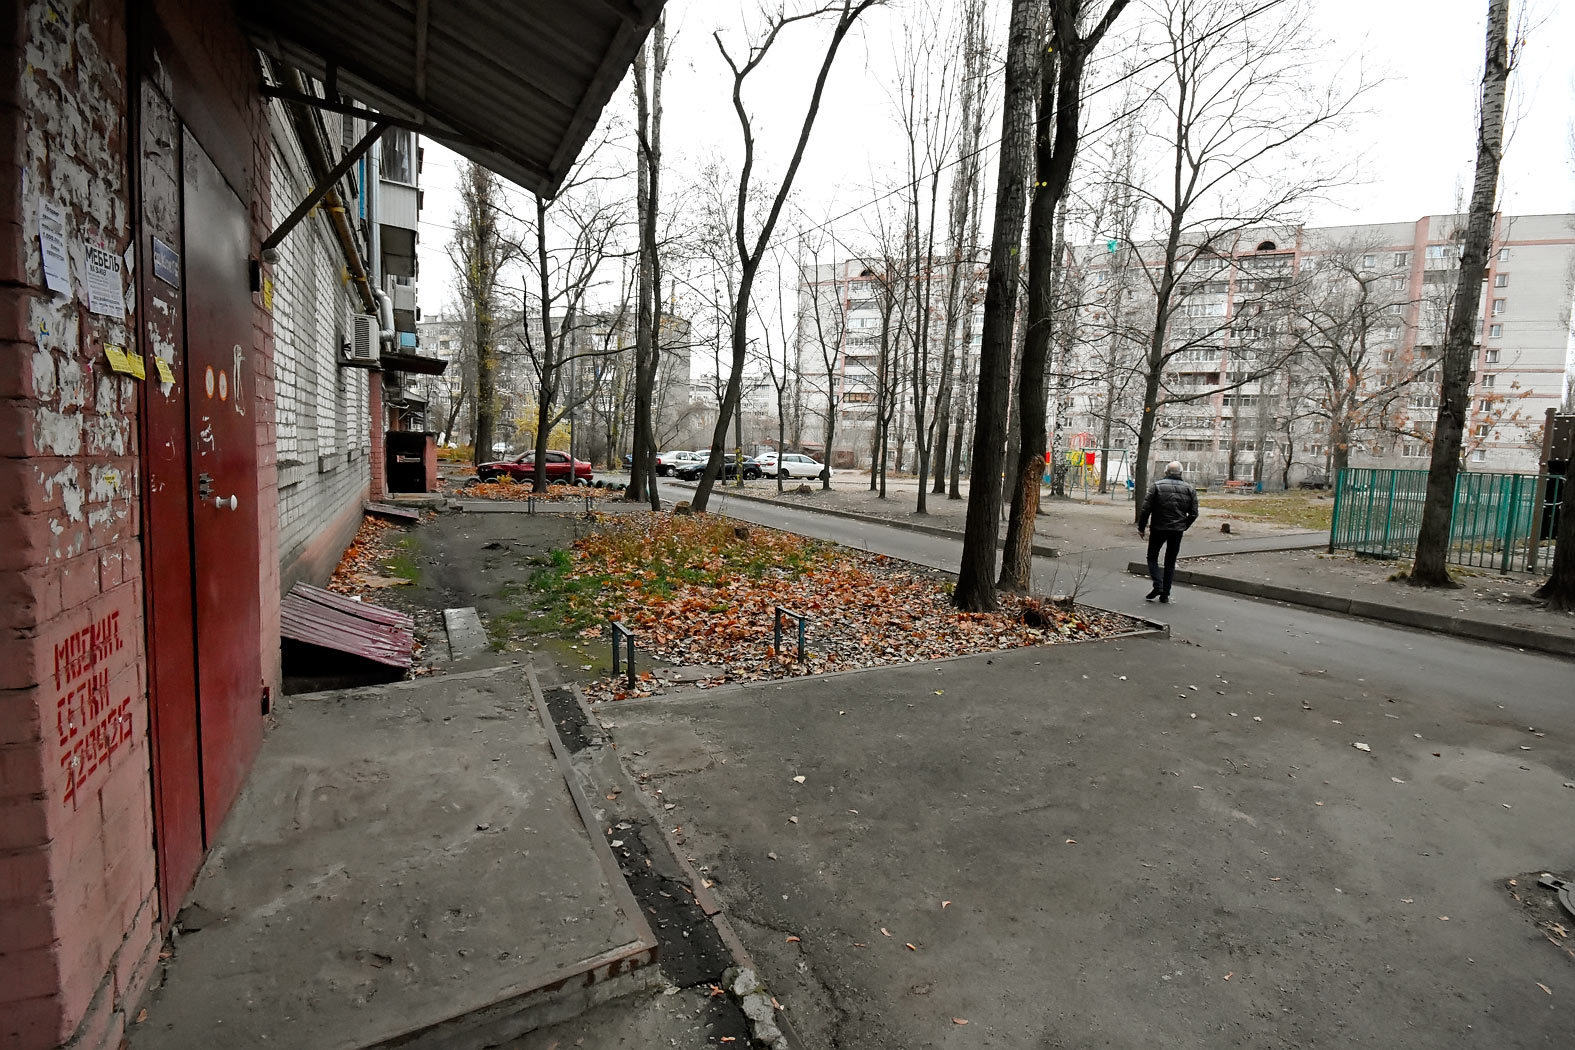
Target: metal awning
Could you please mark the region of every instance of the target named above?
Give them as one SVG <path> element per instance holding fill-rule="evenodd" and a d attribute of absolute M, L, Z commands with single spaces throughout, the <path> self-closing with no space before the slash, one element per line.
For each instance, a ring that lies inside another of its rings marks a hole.
<path fill-rule="evenodd" d="M 558 189 L 661 10 L 661 0 L 315 0 L 240 0 L 239 9 L 256 47 L 322 81 L 331 95 L 345 95 L 451 148 L 530 191 L 549 197 Z"/>
<path fill-rule="evenodd" d="M 446 359 L 424 356 L 414 352 L 385 350 L 380 355 L 379 364 L 384 371 L 390 371 L 430 375 L 442 375 L 450 362 Z"/>

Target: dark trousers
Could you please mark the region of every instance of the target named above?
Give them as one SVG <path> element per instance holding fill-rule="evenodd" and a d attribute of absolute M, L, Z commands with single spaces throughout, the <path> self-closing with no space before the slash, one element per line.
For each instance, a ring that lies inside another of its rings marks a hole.
<path fill-rule="evenodd" d="M 1151 529 L 1149 533 L 1147 562 L 1154 589 L 1160 594 L 1166 596 L 1170 594 L 1175 567 L 1183 534 L 1181 530 L 1165 530 Z M 1165 549 L 1165 558 L 1162 576 L 1159 561 L 1159 553 L 1162 545 Z"/>

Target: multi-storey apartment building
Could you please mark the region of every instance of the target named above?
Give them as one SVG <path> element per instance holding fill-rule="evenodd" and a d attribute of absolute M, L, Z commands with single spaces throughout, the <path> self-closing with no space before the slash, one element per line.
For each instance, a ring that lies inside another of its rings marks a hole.
<path fill-rule="evenodd" d="M 927 413 L 933 413 L 940 386 L 952 262 L 940 258 L 927 270 L 917 263 L 900 266 L 901 276 L 888 276 L 893 268 L 876 260 L 855 258 L 805 266 L 799 285 L 796 354 L 807 443 L 819 442 L 828 412 L 836 412 L 835 449 L 825 453 L 844 465 L 866 465 L 879 419 L 882 339 L 888 340 L 887 356 L 897 371 L 887 379 L 887 397 L 896 397 L 889 409 L 892 421 L 891 443 L 894 448 L 912 441 L 913 345 L 916 326 L 926 323 L 920 304 L 928 302 L 927 366 L 924 371 Z M 959 308 L 969 316 L 966 330 L 959 324 L 956 338 L 957 371 L 975 374 L 981 324 L 982 276 L 971 267 L 959 277 Z"/>
<path fill-rule="evenodd" d="M 1428 216 L 1411 223 L 1250 231 L 1204 258 L 1187 260 L 1167 331 L 1153 457 L 1156 464 L 1175 458 L 1197 480 L 1261 480 L 1266 487 L 1325 479 L 1340 466 L 1425 466 L 1438 402 L 1437 358 L 1455 294 L 1463 216 Z M 1575 366 L 1571 308 L 1575 305 L 1575 215 L 1499 216 L 1483 288 L 1466 446 L 1469 470 L 1534 471 L 1545 409 L 1563 404 Z M 1068 443 L 1133 448 L 1143 402 L 1143 372 L 1154 322 L 1156 246 L 1109 244 L 1077 250 L 1072 267 L 1086 303 L 1069 354 L 1076 380 L 1063 404 L 1062 432 Z"/>

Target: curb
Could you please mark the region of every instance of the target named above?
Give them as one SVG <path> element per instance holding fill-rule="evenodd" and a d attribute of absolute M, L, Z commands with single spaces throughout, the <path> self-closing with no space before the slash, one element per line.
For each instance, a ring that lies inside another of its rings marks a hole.
<path fill-rule="evenodd" d="M 964 536 L 962 532 L 946 528 L 839 509 L 789 504 L 784 501 L 718 489 L 713 490 L 713 494 L 765 505 L 786 506 L 796 509 L 850 520 L 961 541 Z M 1037 542 L 1032 545 L 1032 553 L 1037 556 L 1056 558 L 1060 557 L 1059 549 Z"/>
<path fill-rule="evenodd" d="M 722 698 L 759 690 L 769 686 L 779 687 L 786 684 L 909 669 L 920 669 L 984 657 L 993 657 L 1033 650 L 1054 652 L 1078 645 L 1090 645 L 1150 638 L 1170 638 L 1170 624 L 1127 613 L 1087 605 L 1099 611 L 1126 617 L 1144 626 L 1104 636 L 960 654 L 908 662 L 900 662 L 765 679 L 727 682 L 716 686 L 687 688 L 640 698 L 629 698 L 613 701 L 589 701 L 576 691 L 587 711 L 615 711 L 622 708 Z"/>
<path fill-rule="evenodd" d="M 1465 618 L 1337 595 L 1324 594 L 1256 581 L 1231 578 L 1178 567 L 1174 577 L 1177 581 L 1209 589 L 1361 618 L 1493 644 L 1508 646 L 1568 658 L 1575 658 L 1575 639 L 1525 627 L 1481 622 Z M 1146 577 L 1148 573 L 1146 562 L 1130 562 L 1128 568 L 1129 574 Z"/>

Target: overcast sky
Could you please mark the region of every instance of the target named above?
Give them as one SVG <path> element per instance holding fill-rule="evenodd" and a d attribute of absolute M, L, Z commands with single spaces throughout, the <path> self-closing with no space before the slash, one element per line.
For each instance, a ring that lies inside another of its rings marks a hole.
<path fill-rule="evenodd" d="M 1315 225 L 1404 221 L 1456 209 L 1470 183 L 1474 151 L 1474 109 L 1481 71 L 1486 0 L 1312 0 L 1314 28 L 1327 42 L 1329 77 L 1361 75 L 1381 82 L 1367 94 L 1349 131 L 1323 148 L 1355 176 L 1335 199 L 1309 204 L 1304 219 Z M 819 219 L 858 207 L 900 179 L 900 144 L 888 95 L 893 51 L 905 19 L 937 0 L 898 0 L 866 15 L 859 33 L 844 45 L 797 184 L 797 209 L 787 222 Z M 1508 213 L 1575 212 L 1575 176 L 1570 132 L 1575 108 L 1575 66 L 1569 55 L 1575 36 L 1575 4 L 1566 0 L 1527 0 L 1530 35 L 1512 84 L 1512 136 L 1505 160 L 1500 209 Z M 729 100 L 730 80 L 710 33 L 719 27 L 730 44 L 742 45 L 745 21 L 754 18 L 754 5 L 732 0 L 671 0 L 668 6 L 669 32 L 677 37 L 666 86 L 665 147 L 669 195 L 679 193 L 685 175 L 712 157 L 731 158 L 737 153 L 738 131 Z M 825 22 L 791 26 L 747 90 L 762 164 L 772 174 L 785 163 L 828 31 Z M 424 313 L 435 313 L 454 300 L 452 273 L 445 251 L 457 203 L 455 154 L 427 141 L 423 176 L 420 299 Z M 632 110 L 626 85 L 615 96 L 608 110 Z M 1008 0 L 992 0 L 997 23 L 1004 25 Z M 841 224 L 850 238 L 862 215 Z M 1136 2 L 1122 18 L 1142 15 Z M 999 135 L 998 123 L 987 130 L 987 140 Z"/>

